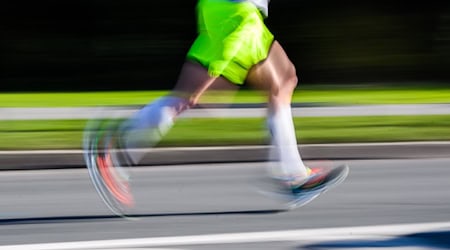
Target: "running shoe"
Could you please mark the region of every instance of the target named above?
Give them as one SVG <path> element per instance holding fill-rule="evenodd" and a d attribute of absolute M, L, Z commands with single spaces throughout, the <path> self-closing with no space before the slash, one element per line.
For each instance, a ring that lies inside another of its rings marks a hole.
<path fill-rule="evenodd" d="M 315 189 L 319 188 L 325 184 L 326 178 L 328 174 L 333 170 L 329 169 L 320 167 L 311 168 L 307 167 L 308 171 L 308 177 L 305 179 L 297 182 L 301 184 L 295 185 L 296 184 L 291 184 L 291 189 L 294 194 L 304 191 Z"/>
<path fill-rule="evenodd" d="M 126 211 L 134 206 L 134 201 L 130 186 L 130 177 L 126 152 L 119 147 L 121 138 L 118 135 L 117 125 L 110 122 L 105 125 L 98 121 L 95 125 L 90 124 L 90 128 L 85 131 L 84 142 L 84 154 L 85 160 L 91 180 L 99 195 L 110 210 L 117 215 L 125 217 Z"/>
<path fill-rule="evenodd" d="M 299 207 L 305 205 L 317 197 L 321 194 L 335 187 L 344 181 L 348 175 L 349 171 L 349 167 L 347 165 L 343 165 L 338 167 L 329 169 L 330 168 L 311 168 L 311 172 L 310 174 L 304 183 L 298 186 L 291 187 L 291 188 L 288 192 L 292 194 L 292 199 L 289 203 L 290 208 L 294 208 Z"/>
<path fill-rule="evenodd" d="M 287 178 L 272 178 L 272 185 L 268 185 L 267 191 L 261 191 L 265 194 L 277 198 L 281 198 L 285 203 L 285 205 L 288 210 L 304 206 L 316 198 L 320 195 L 343 182 L 349 173 L 349 168 L 346 164 L 335 168 L 328 168 L 316 167 L 308 168 L 308 172 L 309 176 L 306 178 L 298 178 L 291 176 Z"/>

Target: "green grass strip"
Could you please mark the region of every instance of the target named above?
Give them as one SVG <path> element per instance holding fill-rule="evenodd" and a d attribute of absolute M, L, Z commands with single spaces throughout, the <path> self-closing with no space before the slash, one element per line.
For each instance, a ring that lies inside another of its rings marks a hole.
<path fill-rule="evenodd" d="M 66 92 L 44 93 L 0 93 L 0 107 L 75 107 L 92 106 L 139 105 L 155 99 L 156 98 L 167 93 L 167 91 L 122 91 L 118 92 L 82 92 L 78 93 Z"/>
<path fill-rule="evenodd" d="M 300 144 L 313 143 L 377 142 L 450 140 L 450 115 L 438 115 L 434 116 L 392 116 L 311 118 L 295 118 L 296 132 Z M 256 145 L 267 144 L 268 138 L 263 119 L 257 118 L 239 118 L 221 119 L 200 118 L 196 119 L 180 119 L 159 146 L 208 146 L 231 145 Z M 40 121 L 0 121 L 0 149 L 5 150 L 34 149 L 81 149 L 81 138 L 86 121 L 80 120 L 54 121 Z"/>
<path fill-rule="evenodd" d="M 415 87 L 398 87 L 398 88 L 386 86 L 380 87 L 361 87 L 357 88 L 339 87 L 335 86 L 329 87 L 321 85 L 315 87 L 309 86 L 305 87 L 301 86 L 295 91 L 292 102 L 307 103 L 348 104 L 407 104 L 430 103 L 450 103 L 450 87 L 446 86 L 438 87 L 414 86 Z M 122 105 L 143 105 L 159 97 L 168 93 L 168 91 L 123 91 L 119 92 L 93 92 L 71 93 L 64 92 L 58 93 L 0 93 L 0 107 L 72 107 L 95 106 Z M 232 102 L 237 103 L 259 103 L 266 102 L 266 98 L 261 92 L 245 90 L 241 90 L 236 92 L 224 92 L 212 93 L 205 96 L 201 101 L 209 103 L 213 102 L 226 103 Z"/>

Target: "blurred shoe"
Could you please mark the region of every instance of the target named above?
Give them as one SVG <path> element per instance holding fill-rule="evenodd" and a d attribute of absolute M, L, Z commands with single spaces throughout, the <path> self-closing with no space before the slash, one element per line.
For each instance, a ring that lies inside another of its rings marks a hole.
<path fill-rule="evenodd" d="M 292 186 L 291 189 L 293 194 L 296 195 L 300 194 L 304 192 L 315 191 L 329 188 L 332 185 L 336 185 L 345 179 L 348 174 L 348 166 L 344 165 L 334 168 L 319 168 L 321 167 L 314 168 L 310 168 L 310 173 L 306 180 L 305 180 L 303 184 L 296 186 Z"/>
<path fill-rule="evenodd" d="M 127 168 L 129 162 L 126 157 L 126 152 L 120 148 L 120 137 L 117 132 L 116 127 L 109 124 L 103 128 L 99 127 L 98 131 L 88 133 L 85 137 L 85 159 L 91 179 L 98 193 L 107 206 L 117 215 L 124 216 L 126 209 L 134 207 L 134 201 L 130 186 L 130 176 Z"/>
<path fill-rule="evenodd" d="M 321 194 L 342 183 L 348 175 L 349 171 L 349 167 L 346 164 L 335 168 L 308 168 L 309 176 L 306 178 L 289 178 L 281 181 L 285 193 L 284 197 L 288 198 L 288 208 L 291 209 L 303 206 L 307 204 L 316 198 Z"/>
<path fill-rule="evenodd" d="M 129 185 L 130 175 L 127 167 L 131 166 L 127 151 L 122 147 L 121 138 L 121 134 L 119 130 L 112 130 L 105 134 L 104 140 L 105 146 L 103 150 L 103 154 L 98 154 L 98 164 L 102 175 L 109 189 L 116 199 L 122 204 L 129 207 L 133 206 L 133 199 Z"/>

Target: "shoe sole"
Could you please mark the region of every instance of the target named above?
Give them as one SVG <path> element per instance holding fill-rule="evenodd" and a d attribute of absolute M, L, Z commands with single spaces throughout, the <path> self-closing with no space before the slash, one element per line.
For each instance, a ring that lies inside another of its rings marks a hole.
<path fill-rule="evenodd" d="M 294 195 L 295 198 L 291 201 L 287 203 L 288 209 L 293 209 L 301 207 L 307 204 L 322 194 L 336 187 L 344 181 L 347 177 L 349 173 L 349 169 L 348 165 L 343 165 L 333 168 L 325 180 L 325 184 L 318 188 L 303 192 L 298 193 Z"/>
<path fill-rule="evenodd" d="M 286 208 L 286 210 L 290 210 L 298 208 L 303 206 L 309 203 L 315 199 L 322 194 L 335 187 L 342 183 L 347 177 L 349 173 L 349 169 L 348 165 L 342 165 L 332 169 L 330 173 L 325 180 L 325 184 L 317 188 L 295 194 L 290 193 L 287 189 L 285 192 L 274 191 L 260 190 L 258 191 L 264 195 L 283 200 L 285 201 L 284 205 Z"/>

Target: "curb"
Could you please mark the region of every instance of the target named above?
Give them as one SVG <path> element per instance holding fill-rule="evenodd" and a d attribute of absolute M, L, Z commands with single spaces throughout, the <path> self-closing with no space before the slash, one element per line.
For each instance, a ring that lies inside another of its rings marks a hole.
<path fill-rule="evenodd" d="M 334 160 L 357 159 L 384 159 L 443 158 L 450 157 L 450 142 L 397 142 L 393 143 L 356 143 L 334 144 L 312 144 L 298 146 L 304 160 L 314 160 L 321 159 Z M 267 161 L 268 157 L 269 146 L 230 146 L 228 147 L 194 147 L 172 148 L 160 148 L 148 149 L 141 165 L 150 166 L 160 165 L 189 164 L 225 163 L 242 162 L 258 162 Z M 27 170 L 50 169 L 79 168 L 85 167 L 82 150 L 45 150 L 41 151 L 0 151 L 0 170 Z"/>

